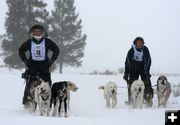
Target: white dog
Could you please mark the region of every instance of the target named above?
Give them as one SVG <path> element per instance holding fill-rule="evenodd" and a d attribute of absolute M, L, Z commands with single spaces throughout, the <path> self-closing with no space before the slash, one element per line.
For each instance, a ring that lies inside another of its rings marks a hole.
<path fill-rule="evenodd" d="M 144 97 L 144 88 L 145 90 L 144 82 L 141 80 L 135 80 L 132 84 L 130 90 L 131 88 L 131 96 L 132 100 L 133 108 L 139 108 L 137 107 L 142 108 Z"/>
<path fill-rule="evenodd" d="M 109 108 L 112 106 L 112 108 L 116 108 L 115 107 L 117 103 L 117 86 L 115 82 L 110 82 L 112 81 L 108 82 L 105 86 L 100 86 L 99 89 L 103 89 L 104 91 L 104 96 L 106 103 L 106 107 Z"/>
<path fill-rule="evenodd" d="M 40 115 L 44 115 L 48 116 L 50 111 L 50 107 L 51 93 L 51 89 L 49 83 L 50 82 L 44 82 L 42 79 L 41 82 L 35 89 L 35 100 L 39 107 L 40 113 Z"/>

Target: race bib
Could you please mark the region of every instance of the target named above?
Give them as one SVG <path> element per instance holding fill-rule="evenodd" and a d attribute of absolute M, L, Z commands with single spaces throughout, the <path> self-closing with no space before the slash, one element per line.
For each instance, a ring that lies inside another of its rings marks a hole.
<path fill-rule="evenodd" d="M 43 39 L 43 40 L 40 44 L 36 44 L 36 43 L 32 41 L 31 44 L 31 50 L 32 60 L 38 61 L 42 61 L 45 60 L 45 39 Z"/>
<path fill-rule="evenodd" d="M 136 61 L 143 61 L 143 51 L 137 51 L 134 45 L 133 46 L 134 51 L 134 55 L 133 59 Z"/>

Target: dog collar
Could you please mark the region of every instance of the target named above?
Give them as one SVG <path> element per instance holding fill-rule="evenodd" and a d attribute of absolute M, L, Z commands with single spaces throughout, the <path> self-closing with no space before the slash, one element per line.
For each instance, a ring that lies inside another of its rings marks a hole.
<path fill-rule="evenodd" d="M 160 92 L 162 96 L 165 92 L 167 88 L 167 86 L 166 86 L 163 91 L 162 94 L 158 89 L 159 94 Z"/>
<path fill-rule="evenodd" d="M 50 95 L 44 94 L 42 95 L 41 96 L 43 101 L 44 101 L 48 100 L 49 96 Z M 46 97 L 46 95 L 47 95 L 47 96 Z"/>

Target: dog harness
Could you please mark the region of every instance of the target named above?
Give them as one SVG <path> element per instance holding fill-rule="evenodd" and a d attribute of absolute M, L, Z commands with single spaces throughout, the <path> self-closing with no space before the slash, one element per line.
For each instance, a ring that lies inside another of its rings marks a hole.
<path fill-rule="evenodd" d="M 41 93 L 41 97 L 43 101 L 44 101 L 48 100 L 49 96 L 49 93 Z"/>
<path fill-rule="evenodd" d="M 162 92 L 158 90 L 158 94 L 162 96 L 164 96 L 165 91 L 170 87 L 171 87 L 168 81 L 167 84 L 165 86 L 164 90 Z"/>
<path fill-rule="evenodd" d="M 36 44 L 33 40 L 31 43 L 31 50 L 32 60 L 37 61 L 41 61 L 45 60 L 45 40 L 44 38 L 40 44 Z"/>
<path fill-rule="evenodd" d="M 138 61 L 143 61 L 143 50 L 139 51 L 136 49 L 135 45 L 132 45 L 132 46 L 134 50 L 134 55 L 133 60 Z"/>

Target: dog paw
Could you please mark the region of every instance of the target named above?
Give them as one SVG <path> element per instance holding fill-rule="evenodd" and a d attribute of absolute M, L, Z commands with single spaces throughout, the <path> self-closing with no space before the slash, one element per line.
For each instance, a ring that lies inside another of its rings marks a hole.
<path fill-rule="evenodd" d="M 52 107 L 48 109 L 50 110 L 48 111 L 52 111 Z"/>
<path fill-rule="evenodd" d="M 53 111 L 52 116 L 55 117 L 56 115 L 55 111 L 54 113 Z"/>
<path fill-rule="evenodd" d="M 61 113 L 59 111 L 58 116 L 61 117 L 62 117 Z"/>
<path fill-rule="evenodd" d="M 68 116 L 66 112 L 64 116 L 66 119 Z"/>
<path fill-rule="evenodd" d="M 47 118 L 49 115 L 49 113 L 46 113 Z"/>

